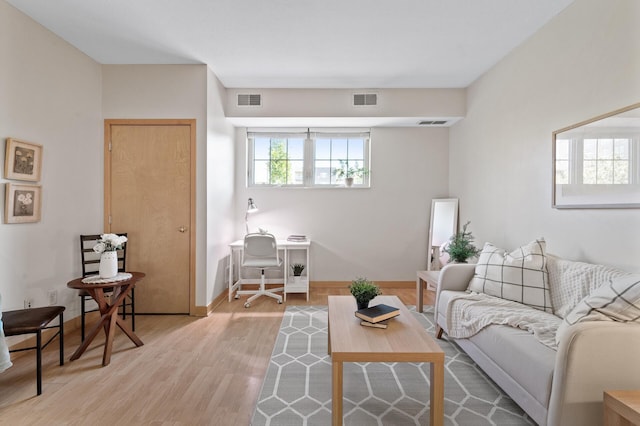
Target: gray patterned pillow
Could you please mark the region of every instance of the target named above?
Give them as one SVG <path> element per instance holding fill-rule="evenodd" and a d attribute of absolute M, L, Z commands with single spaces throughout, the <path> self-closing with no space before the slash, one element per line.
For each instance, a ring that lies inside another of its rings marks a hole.
<path fill-rule="evenodd" d="M 606 320 L 620 322 L 640 322 L 640 274 L 628 274 L 611 279 L 608 283 L 599 287 L 581 301 L 563 320 L 556 334 L 556 342 L 559 343 L 563 335 L 570 326 L 583 321 L 589 321 Z"/>
<path fill-rule="evenodd" d="M 594 291 L 595 289 L 608 282 L 612 279 L 620 276 L 629 275 L 629 273 L 602 265 L 592 264 L 567 260 L 547 254 L 547 269 L 549 273 L 549 281 L 552 304 L 554 310 L 554 314 L 562 318 L 572 311 L 579 302 Z"/>
<path fill-rule="evenodd" d="M 496 247 L 490 243 L 486 243 L 479 257 L 475 270 L 474 276 L 470 283 L 468 290 L 485 294 L 521 303 L 546 312 L 552 312 L 551 297 L 549 291 L 545 252 L 545 239 L 539 239 L 516 249 L 509 253 L 502 249 Z"/>

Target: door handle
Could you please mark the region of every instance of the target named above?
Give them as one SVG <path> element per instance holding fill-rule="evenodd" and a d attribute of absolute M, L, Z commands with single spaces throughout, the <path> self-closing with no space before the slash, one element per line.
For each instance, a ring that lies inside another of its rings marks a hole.
<path fill-rule="evenodd" d="M 178 230 L 180 231 L 178 232 L 184 233 L 188 230 L 187 229 L 185 226 L 181 226 Z"/>

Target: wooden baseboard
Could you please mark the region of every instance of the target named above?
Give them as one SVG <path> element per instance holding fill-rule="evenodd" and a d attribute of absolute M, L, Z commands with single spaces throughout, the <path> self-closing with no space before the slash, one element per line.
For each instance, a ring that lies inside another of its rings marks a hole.
<path fill-rule="evenodd" d="M 348 288 L 352 281 L 313 281 L 309 284 L 311 289 L 316 288 Z M 382 288 L 415 288 L 417 282 L 413 281 L 375 281 L 375 284 Z"/>

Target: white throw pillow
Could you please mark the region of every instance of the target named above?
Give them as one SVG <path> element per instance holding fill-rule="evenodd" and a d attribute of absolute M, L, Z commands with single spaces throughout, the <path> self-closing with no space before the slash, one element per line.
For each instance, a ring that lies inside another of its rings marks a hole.
<path fill-rule="evenodd" d="M 615 278 L 620 276 L 629 275 L 629 273 L 607 266 L 574 261 L 564 259 L 548 254 L 547 255 L 547 268 L 549 275 L 549 282 L 552 305 L 554 310 L 554 314 L 563 318 L 573 310 L 580 301 L 590 294 L 597 288 Z"/>
<path fill-rule="evenodd" d="M 474 275 L 467 290 L 486 294 L 508 300 L 515 301 L 546 312 L 552 312 L 551 298 L 548 283 L 548 274 L 546 268 L 545 245 L 544 239 L 539 239 L 516 249 L 509 253 L 505 250 L 496 247 L 490 243 L 486 243 L 479 256 Z"/>
<path fill-rule="evenodd" d="M 602 320 L 621 322 L 640 322 L 640 274 L 628 274 L 613 279 L 595 290 L 581 301 L 563 320 L 556 334 L 556 342 L 560 342 L 562 336 L 570 326 L 580 322 Z"/>

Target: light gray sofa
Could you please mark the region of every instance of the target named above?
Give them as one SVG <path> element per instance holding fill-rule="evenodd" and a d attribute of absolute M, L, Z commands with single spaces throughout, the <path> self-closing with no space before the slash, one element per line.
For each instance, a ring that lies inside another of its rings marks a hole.
<path fill-rule="evenodd" d="M 628 389 L 640 389 L 640 325 L 619 323 L 611 321 L 591 321 L 578 323 L 569 327 L 560 340 L 557 351 L 540 343 L 533 335 L 524 330 L 503 325 L 490 325 L 471 337 L 462 339 L 453 339 L 538 425 L 561 426 L 601 425 L 603 421 L 603 390 Z M 474 275 L 475 264 L 449 264 L 442 269 L 438 283 L 434 313 L 439 336 L 447 332 L 447 311 L 449 300 L 465 291 Z M 563 278 L 550 274 L 550 287 L 557 285 L 552 281 Z"/>

